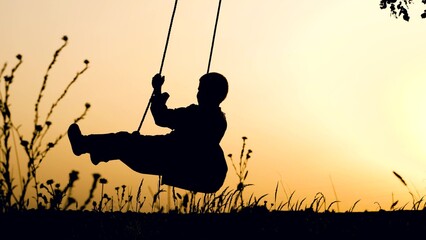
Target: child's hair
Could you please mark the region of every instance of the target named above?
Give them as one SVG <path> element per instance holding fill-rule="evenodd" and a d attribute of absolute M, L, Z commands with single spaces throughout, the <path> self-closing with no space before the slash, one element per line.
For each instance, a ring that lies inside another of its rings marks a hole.
<path fill-rule="evenodd" d="M 200 79 L 200 83 L 203 82 L 203 85 L 213 93 L 214 93 L 216 99 L 218 103 L 222 102 L 226 97 L 228 92 L 228 82 L 226 78 L 221 74 L 215 72 L 211 72 L 211 73 L 204 74 Z"/>

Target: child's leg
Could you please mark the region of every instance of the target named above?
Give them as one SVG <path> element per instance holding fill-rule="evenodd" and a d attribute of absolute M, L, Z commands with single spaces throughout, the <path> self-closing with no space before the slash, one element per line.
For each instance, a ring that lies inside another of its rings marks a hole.
<path fill-rule="evenodd" d="M 115 159 L 119 159 L 121 150 L 125 141 L 116 136 L 116 134 L 94 134 L 86 136 L 82 134 L 77 124 L 72 124 L 68 130 L 68 135 L 71 146 L 74 154 L 78 156 L 85 153 L 89 153 L 92 163 L 95 165 L 102 161 L 105 162 Z M 120 134 L 121 138 L 127 138 L 121 135 Z"/>
<path fill-rule="evenodd" d="M 165 135 L 160 135 L 150 136 L 135 134 L 130 134 L 129 140 L 122 151 L 120 158 L 122 162 L 135 171 L 141 173 L 157 175 L 163 175 L 170 166 L 171 157 L 174 151 L 172 149 L 169 138 Z"/>
<path fill-rule="evenodd" d="M 85 136 L 81 134 L 77 124 L 72 124 L 69 129 L 68 134 L 73 151 L 77 156 L 89 152 L 92 163 L 96 165 L 100 162 L 107 162 L 111 160 L 120 160 L 129 167 L 135 171 L 148 174 L 161 175 L 164 171 L 163 169 L 168 165 L 164 162 L 168 161 L 167 155 L 168 151 L 163 148 L 166 147 L 167 143 L 165 136 L 147 136 L 136 134 L 132 134 L 125 132 L 102 134 L 93 134 Z"/>
<path fill-rule="evenodd" d="M 96 134 L 91 134 L 84 137 L 86 143 L 87 151 L 90 155 L 91 160 L 95 165 L 101 162 L 107 162 L 111 160 L 120 160 L 126 151 L 135 151 L 128 146 L 131 144 L 131 134 L 124 132 L 120 132 L 118 133 Z M 127 155 L 131 154 L 136 155 L 135 153 L 127 153 Z"/>

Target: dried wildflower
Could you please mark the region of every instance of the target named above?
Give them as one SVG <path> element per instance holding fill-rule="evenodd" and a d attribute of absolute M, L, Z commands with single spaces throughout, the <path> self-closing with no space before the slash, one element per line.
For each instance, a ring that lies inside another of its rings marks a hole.
<path fill-rule="evenodd" d="M 87 60 L 84 60 L 84 62 L 86 65 L 89 64 L 89 60 L 85 59 Z"/>
<path fill-rule="evenodd" d="M 55 182 L 54 181 L 53 179 L 50 179 L 46 181 L 46 184 L 51 185 Z"/>
<path fill-rule="evenodd" d="M 4 78 L 5 82 L 10 83 L 11 83 L 13 78 L 10 76 L 4 76 Z"/>
<path fill-rule="evenodd" d="M 22 56 L 23 55 L 19 54 L 15 57 L 19 60 L 22 60 Z"/>
<path fill-rule="evenodd" d="M 42 131 L 43 127 L 40 125 L 36 125 L 35 128 L 36 131 L 38 132 Z"/>
<path fill-rule="evenodd" d="M 98 181 L 102 184 L 106 184 L 107 183 L 107 179 L 103 178 L 102 178 Z"/>
<path fill-rule="evenodd" d="M 69 174 L 69 178 L 71 182 L 73 182 L 77 180 L 78 180 L 78 176 L 79 172 L 74 170 Z"/>
<path fill-rule="evenodd" d="M 249 149 L 246 155 L 246 159 L 248 160 L 251 156 L 250 153 L 251 155 L 252 151 L 253 150 Z"/>
<path fill-rule="evenodd" d="M 56 145 L 54 143 L 50 142 L 47 144 L 48 148 L 52 148 Z"/>
<path fill-rule="evenodd" d="M 25 147 L 26 148 L 28 146 L 29 142 L 25 140 L 21 140 L 21 145 Z"/>
<path fill-rule="evenodd" d="M 51 126 L 52 124 L 52 122 L 50 121 L 46 121 L 46 123 L 44 123 L 48 126 Z"/>
<path fill-rule="evenodd" d="M 62 40 L 67 41 L 68 41 L 68 38 L 65 34 L 62 38 Z"/>
<path fill-rule="evenodd" d="M 86 109 L 89 109 L 91 107 L 90 103 L 86 103 L 85 106 Z"/>
<path fill-rule="evenodd" d="M 93 177 L 95 180 L 99 179 L 101 175 L 97 173 L 95 173 L 94 172 Z"/>
<path fill-rule="evenodd" d="M 55 188 L 60 188 L 60 183 L 56 183 L 55 186 Z"/>
<path fill-rule="evenodd" d="M 242 138 L 244 141 L 247 140 L 247 137 L 243 136 Z"/>

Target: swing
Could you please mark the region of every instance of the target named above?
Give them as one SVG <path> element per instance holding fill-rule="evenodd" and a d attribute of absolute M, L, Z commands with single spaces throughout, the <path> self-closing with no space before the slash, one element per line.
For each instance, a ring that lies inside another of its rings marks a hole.
<path fill-rule="evenodd" d="M 200 79 L 197 95 L 198 105 L 193 104 L 175 109 L 168 109 L 165 103 L 168 97 L 168 93 L 161 93 L 162 78 L 161 74 L 164 62 L 173 20 L 178 0 L 175 3 L 159 74 L 154 75 L 152 82 L 154 89 L 137 132 L 123 132 L 83 135 L 76 123 L 71 124 L 67 131 L 73 153 L 78 156 L 88 153 L 91 161 L 95 166 L 100 162 L 107 162 L 111 160 L 120 160 L 130 168 L 141 173 L 159 175 L 163 184 L 188 190 L 193 192 L 212 193 L 218 191 L 224 182 L 228 168 L 220 142 L 225 133 L 227 126 L 226 118 L 218 105 L 225 99 L 228 92 L 228 83 L 226 78 L 218 73 L 209 73 L 221 2 L 220 0 L 218 9 L 207 71 Z M 151 136 L 138 134 L 151 103 L 151 109 L 155 121 L 158 126 L 168 127 L 173 130 L 168 134 Z"/>
<path fill-rule="evenodd" d="M 227 169 L 226 162 L 222 148 L 218 145 L 203 154 L 207 157 L 203 157 L 202 161 L 197 161 L 197 164 L 193 165 L 181 166 L 177 163 L 172 166 L 174 172 L 170 172 L 165 176 L 163 176 L 163 183 L 169 185 L 197 192 L 212 193 L 217 191 L 222 186 L 226 176 Z M 175 0 L 173 11 L 167 36 L 166 42 L 160 67 L 159 74 L 161 75 L 164 64 L 166 54 L 171 32 L 172 27 L 177 6 L 179 0 Z M 221 4 L 221 0 L 219 1 L 211 46 L 207 70 L 209 74 L 212 57 Z M 139 133 L 149 108 L 154 95 L 153 91 L 149 100 L 141 121 L 137 130 L 137 133 Z M 193 153 L 185 152 L 183 156 L 190 158 Z M 206 169 L 207 167 L 208 171 L 202 171 L 202 169 Z M 220 164 L 214 163 L 221 160 Z"/>

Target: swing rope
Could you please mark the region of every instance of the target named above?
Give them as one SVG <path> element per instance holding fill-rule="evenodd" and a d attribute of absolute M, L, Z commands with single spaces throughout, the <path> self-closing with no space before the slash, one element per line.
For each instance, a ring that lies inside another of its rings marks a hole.
<path fill-rule="evenodd" d="M 160 68 L 159 73 L 161 75 L 164 64 L 165 59 L 169 41 L 171 33 L 172 26 L 174 21 L 174 18 L 178 2 L 178 0 L 175 0 L 175 2 L 172 14 L 168 32 L 164 50 L 163 54 Z M 137 130 L 139 133 L 141 128 L 147 113 L 149 108 L 151 104 L 151 100 L 154 94 L 154 92 L 153 91 L 149 100 L 146 108 L 141 121 Z"/>
<path fill-rule="evenodd" d="M 211 62 L 214 46 L 215 41 L 216 33 L 219 17 L 221 5 L 222 0 L 219 0 L 218 8 L 216 18 L 214 29 L 212 41 L 210 53 L 208 64 L 207 71 L 207 73 L 209 73 Z"/>
<path fill-rule="evenodd" d="M 174 8 L 173 11 L 171 19 L 167 37 L 165 47 L 163 54 L 162 60 L 159 73 L 161 75 L 167 50 L 168 45 L 172 27 L 177 6 L 179 0 L 175 0 Z M 207 70 L 207 73 L 209 73 L 211 62 L 214 46 L 216 34 L 217 27 L 218 23 L 222 0 L 219 0 L 218 8 L 216 18 L 213 35 L 212 41 L 209 58 Z M 153 91 L 150 98 L 144 113 L 141 121 L 137 130 L 139 133 L 143 123 L 151 103 L 151 100 L 153 96 L 154 92 Z"/>
<path fill-rule="evenodd" d="M 170 37 L 171 33 L 172 26 L 174 21 L 174 18 L 178 2 L 178 0 L 175 0 L 175 2 L 173 12 L 172 14 L 170 23 L 169 28 L 165 45 L 165 49 L 164 50 L 161 64 L 159 72 L 160 76 L 161 75 L 165 59 L 167 50 Z"/>

